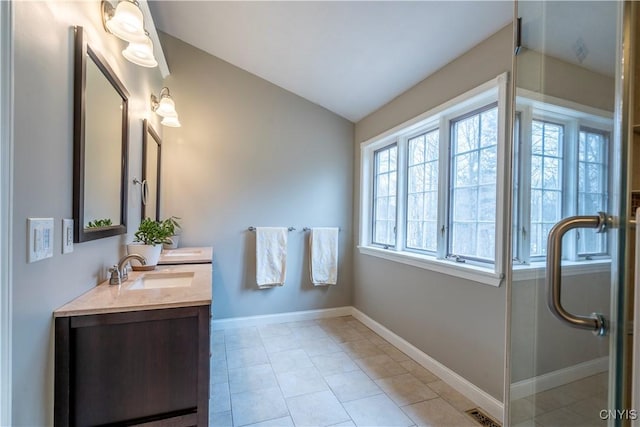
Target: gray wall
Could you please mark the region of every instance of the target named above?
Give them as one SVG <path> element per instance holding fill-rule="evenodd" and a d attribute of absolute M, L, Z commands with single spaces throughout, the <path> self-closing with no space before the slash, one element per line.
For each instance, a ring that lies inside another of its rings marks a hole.
<path fill-rule="evenodd" d="M 13 426 L 44 426 L 53 424 L 53 310 L 92 288 L 105 277 L 105 267 L 113 264 L 124 252 L 125 236 L 116 237 L 75 245 L 74 253 L 61 255 L 61 219 L 72 215 L 73 85 L 73 25 L 83 26 L 91 43 L 106 59 L 130 92 L 130 176 L 140 176 L 142 127 L 141 120 L 148 111 L 148 101 L 151 91 L 158 93 L 162 80 L 158 69 L 144 69 L 128 62 L 119 54 L 125 46 L 123 42 L 103 31 L 100 15 L 100 1 L 87 2 L 15 2 L 15 60 L 14 65 L 15 107 L 14 186 L 13 215 L 13 342 L 12 346 L 13 396 Z M 32 264 L 26 262 L 26 217 L 53 217 L 55 222 L 54 257 Z M 129 231 L 136 230 L 139 221 L 140 197 L 129 184 Z"/>
<path fill-rule="evenodd" d="M 503 395 L 506 295 L 504 286 L 498 288 L 361 254 L 354 249 L 354 305 L 359 309 L 429 355 L 498 399 Z M 512 39 L 512 27 L 508 26 L 489 38 L 377 111 L 356 123 L 355 134 L 354 231 L 358 227 L 359 195 L 360 143 L 467 91 L 511 69 Z"/>
<path fill-rule="evenodd" d="M 180 246 L 212 245 L 214 249 L 213 298 L 213 314 L 215 319 L 307 310 L 352 305 L 352 252 L 353 124 L 321 107 L 170 36 L 161 33 L 161 39 L 172 72 L 167 81 L 183 126 L 177 129 L 166 129 L 163 143 L 162 200 L 161 215 L 165 217 L 173 215 L 182 218 L 183 231 Z M 287 280 L 284 286 L 266 290 L 257 290 L 255 278 L 255 234 L 247 231 L 248 226 L 295 226 L 297 230 L 288 234 Z M 331 287 L 312 287 L 308 272 L 307 235 L 300 230 L 305 226 L 340 226 L 338 285 Z"/>

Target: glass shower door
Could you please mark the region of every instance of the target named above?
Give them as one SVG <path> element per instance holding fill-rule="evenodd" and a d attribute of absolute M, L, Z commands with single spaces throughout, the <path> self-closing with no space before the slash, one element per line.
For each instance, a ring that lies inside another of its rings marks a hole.
<path fill-rule="evenodd" d="M 628 148 L 621 74 L 623 70 L 622 51 L 624 4 L 620 2 L 585 2 L 521 1 L 516 4 L 516 15 L 519 19 L 519 46 L 514 64 L 515 100 L 513 162 L 514 170 L 512 250 L 513 259 L 510 285 L 510 329 L 508 406 L 506 424 L 514 426 L 575 426 L 625 425 L 633 416 L 629 409 L 627 315 L 625 287 L 629 280 L 627 229 L 627 183 L 626 163 Z"/>

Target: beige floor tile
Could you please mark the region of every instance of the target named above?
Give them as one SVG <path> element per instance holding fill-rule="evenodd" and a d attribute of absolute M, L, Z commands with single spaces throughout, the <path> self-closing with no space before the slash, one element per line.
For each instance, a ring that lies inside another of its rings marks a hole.
<path fill-rule="evenodd" d="M 225 340 L 225 334 L 223 330 L 212 330 L 211 335 L 211 344 L 224 344 Z"/>
<path fill-rule="evenodd" d="M 294 424 L 290 416 L 279 418 L 252 424 L 245 427 L 294 427 Z M 210 426 L 213 427 L 218 427 L 216 426 Z"/>
<path fill-rule="evenodd" d="M 287 399 L 287 404 L 292 418 L 296 426 L 329 426 L 350 420 L 349 416 L 346 412 L 341 404 L 330 391 L 323 391 L 294 397 Z"/>
<path fill-rule="evenodd" d="M 269 354 L 269 358 L 274 372 L 281 373 L 308 368 L 315 368 L 311 360 L 305 351 L 301 349 L 295 349 L 293 350 L 288 350 Z"/>
<path fill-rule="evenodd" d="M 458 392 L 450 386 L 441 380 L 429 383 L 428 386 L 449 403 L 459 411 L 465 411 L 477 407 L 477 405 Z"/>
<path fill-rule="evenodd" d="M 537 393 L 526 398 L 526 399 L 535 404 L 536 409 L 536 413 L 544 413 L 553 411 L 569 405 L 577 401 L 574 397 L 556 389 L 552 389 L 543 392 Z"/>
<path fill-rule="evenodd" d="M 458 411 L 446 401 L 440 398 L 437 398 L 406 406 L 401 409 L 410 417 L 417 426 L 440 427 L 476 427 L 479 425 L 465 415 Z"/>
<path fill-rule="evenodd" d="M 220 412 L 226 412 L 231 410 L 229 383 L 219 383 L 213 385 L 210 391 L 210 395 L 211 401 L 210 410 L 215 413 Z"/>
<path fill-rule="evenodd" d="M 300 343 L 301 348 L 310 356 L 314 356 L 328 354 L 342 351 L 340 347 L 334 341 L 327 337 L 328 338 L 319 338 L 315 339 L 303 340 Z"/>
<path fill-rule="evenodd" d="M 340 348 L 345 352 L 355 359 L 365 358 L 367 357 L 385 354 L 382 349 L 374 344 L 370 340 L 363 340 L 347 342 L 339 344 Z"/>
<path fill-rule="evenodd" d="M 315 367 L 275 374 L 283 394 L 285 398 L 322 391 L 329 390 L 328 385 Z"/>
<path fill-rule="evenodd" d="M 279 387 L 273 370 L 270 364 L 265 364 L 242 368 L 229 370 L 229 381 L 230 391 L 232 394 L 246 391 L 254 391 L 276 387 Z"/>
<path fill-rule="evenodd" d="M 247 348 L 251 347 L 262 346 L 262 341 L 256 327 L 251 328 L 231 329 L 225 331 L 225 343 L 227 352 L 230 350 L 234 350 L 242 348 Z"/>
<path fill-rule="evenodd" d="M 510 416 L 511 424 L 517 424 L 534 418 L 536 412 L 535 409 L 535 405 L 527 399 L 520 399 L 510 402 Z"/>
<path fill-rule="evenodd" d="M 373 356 L 354 360 L 366 374 L 373 379 L 379 379 L 398 375 L 409 372 L 397 362 L 393 361 L 387 354 Z"/>
<path fill-rule="evenodd" d="M 324 377 L 333 392 L 341 402 L 345 402 L 384 393 L 362 370 L 349 372 L 327 376 Z"/>
<path fill-rule="evenodd" d="M 608 401 L 604 398 L 589 397 L 574 403 L 565 408 L 580 416 L 585 420 L 589 420 L 591 424 L 606 426 L 607 422 L 600 419 L 600 411 L 608 408 Z"/>
<path fill-rule="evenodd" d="M 228 382 L 228 368 L 226 358 L 216 361 L 212 357 L 210 367 L 210 374 L 211 384 L 223 383 Z"/>
<path fill-rule="evenodd" d="M 398 362 L 411 360 L 406 354 L 399 350 L 391 344 L 383 344 L 378 346 L 384 353 L 391 357 L 394 361 Z"/>
<path fill-rule="evenodd" d="M 263 341 L 264 347 L 268 353 L 281 352 L 279 351 L 291 350 L 300 348 L 300 341 L 292 335 L 286 336 L 276 336 L 267 338 Z"/>
<path fill-rule="evenodd" d="M 377 426 L 384 427 L 407 427 L 413 425 L 413 421 L 385 394 L 382 394 L 348 402 L 343 404 L 347 412 L 358 427 L 373 427 Z"/>
<path fill-rule="evenodd" d="M 316 326 L 317 324 L 315 320 L 306 320 L 304 321 L 300 321 L 284 323 L 284 324 L 292 329 L 304 327 Z"/>
<path fill-rule="evenodd" d="M 327 334 L 323 329 L 316 325 L 312 325 L 314 326 L 296 328 L 292 329 L 293 336 L 300 340 L 304 340 L 324 338 L 329 338 Z"/>
<path fill-rule="evenodd" d="M 399 362 L 400 365 L 422 382 L 426 384 L 436 381 L 440 380 L 440 378 L 413 360 L 408 360 Z"/>
<path fill-rule="evenodd" d="M 366 326 L 361 322 L 357 320 L 353 319 L 355 320 L 349 320 L 345 322 L 347 326 L 349 326 L 357 330 L 362 333 L 372 332 L 371 331 L 371 329 Z"/>
<path fill-rule="evenodd" d="M 226 412 L 215 413 L 209 412 L 209 426 L 214 427 L 212 426 L 219 427 L 233 427 L 233 424 L 231 410 Z"/>
<path fill-rule="evenodd" d="M 409 373 L 399 375 L 374 381 L 397 405 L 402 406 L 439 397 L 438 395 L 425 384 Z"/>
<path fill-rule="evenodd" d="M 378 345 L 387 345 L 390 343 L 384 339 L 379 335 L 372 331 L 359 331 L 362 336 L 372 342 L 373 344 Z"/>
<path fill-rule="evenodd" d="M 335 341 L 339 343 L 349 342 L 354 341 L 364 340 L 366 338 L 358 331 L 350 327 L 345 327 L 344 329 L 332 330 L 327 331 L 327 334 Z"/>
<path fill-rule="evenodd" d="M 541 426 L 545 427 L 574 426 L 587 427 L 587 420 L 583 417 L 572 412 L 565 408 L 560 408 L 536 417 L 535 422 Z"/>
<path fill-rule="evenodd" d="M 233 369 L 258 365 L 269 363 L 269 359 L 265 349 L 262 345 L 255 347 L 241 348 L 234 350 L 227 350 L 227 363 L 228 369 Z"/>
<path fill-rule="evenodd" d="M 354 422 L 350 420 L 351 421 L 347 421 L 337 424 L 335 424 L 329 427 L 356 427 L 355 423 Z"/>
<path fill-rule="evenodd" d="M 324 376 L 355 371 L 359 371 L 360 369 L 356 363 L 344 352 L 339 352 L 311 357 L 312 362 L 320 372 Z"/>
<path fill-rule="evenodd" d="M 279 388 L 273 388 L 256 391 L 248 391 L 231 395 L 232 415 L 234 426 L 243 426 L 260 422 L 288 416 L 289 414 L 286 403 Z"/>
<path fill-rule="evenodd" d="M 262 339 L 270 338 L 278 336 L 288 336 L 292 334 L 292 329 L 288 325 L 284 324 L 266 324 L 268 325 L 259 326 L 258 331 Z"/>

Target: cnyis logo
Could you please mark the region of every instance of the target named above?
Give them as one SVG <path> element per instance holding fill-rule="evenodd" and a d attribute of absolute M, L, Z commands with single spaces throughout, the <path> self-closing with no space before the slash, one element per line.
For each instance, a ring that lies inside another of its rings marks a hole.
<path fill-rule="evenodd" d="M 634 409 L 614 410 L 604 409 L 599 412 L 600 419 L 605 420 L 613 419 L 616 420 L 638 420 L 638 411 Z"/>

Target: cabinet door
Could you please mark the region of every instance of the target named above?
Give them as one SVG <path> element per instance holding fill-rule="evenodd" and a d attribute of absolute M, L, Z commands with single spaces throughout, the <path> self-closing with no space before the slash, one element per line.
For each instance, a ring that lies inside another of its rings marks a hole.
<path fill-rule="evenodd" d="M 201 395 L 208 395 L 208 338 L 208 307 L 184 308 L 74 317 L 68 321 L 68 377 L 69 425 L 85 426 L 118 423 L 135 424 L 170 418 L 195 420 L 196 413 L 207 410 L 198 403 L 206 400 Z M 56 408 L 59 402 L 56 394 Z"/>

